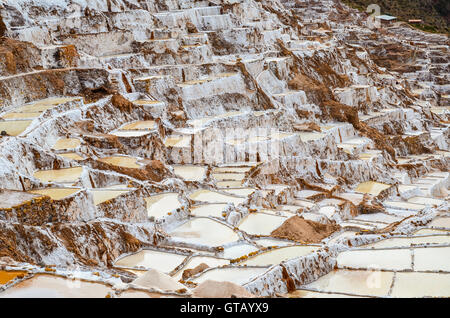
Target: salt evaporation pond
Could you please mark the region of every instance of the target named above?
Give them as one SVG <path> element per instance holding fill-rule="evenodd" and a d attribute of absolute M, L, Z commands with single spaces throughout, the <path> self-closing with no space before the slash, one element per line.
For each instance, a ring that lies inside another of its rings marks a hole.
<path fill-rule="evenodd" d="M 73 168 L 67 168 L 55 170 L 46 170 L 38 171 L 34 173 L 34 177 L 44 182 L 72 183 L 76 182 L 80 177 L 83 171 L 83 167 L 75 167 Z"/>
<path fill-rule="evenodd" d="M 10 282 L 20 276 L 22 276 L 26 274 L 26 272 L 22 271 L 0 271 L 0 286 L 4 285 Z"/>
<path fill-rule="evenodd" d="M 122 267 L 126 267 L 138 269 L 154 269 L 168 274 L 172 271 L 183 262 L 186 258 L 186 256 L 173 253 L 166 252 L 153 250 L 143 250 L 139 252 L 128 256 L 123 257 L 116 261 L 115 266 Z"/>
<path fill-rule="evenodd" d="M 281 226 L 283 222 L 287 220 L 287 218 L 268 214 L 262 213 L 252 213 L 247 216 L 240 222 L 239 229 L 251 235 L 264 235 L 269 236 L 273 230 Z"/>
<path fill-rule="evenodd" d="M 50 197 L 51 199 L 56 200 L 61 200 L 71 195 L 80 191 L 82 189 L 78 188 L 48 188 L 46 189 L 41 189 L 29 191 L 31 193 L 45 195 Z"/>
<path fill-rule="evenodd" d="M 207 204 L 195 206 L 191 207 L 191 214 L 197 217 L 206 217 L 210 216 L 217 217 L 222 217 L 222 212 L 226 209 L 227 205 L 227 204 L 223 203 L 221 204 Z"/>
<path fill-rule="evenodd" d="M 250 195 L 256 191 L 256 189 L 252 188 L 237 188 L 235 189 L 226 189 L 222 191 L 225 192 L 235 195 L 240 196 L 245 196 L 245 197 Z"/>
<path fill-rule="evenodd" d="M 6 131 L 7 134 L 11 136 L 17 136 L 24 132 L 32 122 L 33 121 L 23 120 L 17 120 L 15 121 L 0 121 L 0 131 Z"/>
<path fill-rule="evenodd" d="M 444 235 L 442 236 L 436 236 L 416 237 L 394 238 L 387 239 L 382 241 L 366 245 L 364 247 L 377 249 L 384 248 L 405 247 L 409 247 L 413 245 L 434 244 L 450 244 L 450 235 Z"/>
<path fill-rule="evenodd" d="M 236 259 L 240 257 L 259 250 L 257 247 L 248 243 L 240 243 L 230 246 L 224 248 L 224 250 L 221 254 L 224 258 L 231 259 Z"/>
<path fill-rule="evenodd" d="M 206 176 L 206 174 L 207 168 L 203 166 L 187 165 L 175 165 L 173 166 L 175 175 L 176 175 L 187 181 L 203 181 Z"/>
<path fill-rule="evenodd" d="M 155 121 L 150 120 L 148 121 L 139 121 L 127 124 L 126 124 L 118 129 L 121 130 L 151 130 L 156 128 L 156 124 Z"/>
<path fill-rule="evenodd" d="M 391 294 L 392 297 L 410 298 L 415 297 L 450 297 L 450 274 L 444 273 L 429 273 L 409 272 L 407 273 L 397 273 L 394 282 Z"/>
<path fill-rule="evenodd" d="M 370 271 L 356 270 L 335 270 L 321 277 L 314 282 L 303 286 L 302 287 L 306 289 L 313 289 L 317 291 L 324 292 L 343 293 L 356 295 L 377 296 L 387 296 L 394 276 L 393 272 Z"/>
<path fill-rule="evenodd" d="M 260 254 L 252 257 L 239 264 L 239 265 L 256 266 L 269 266 L 280 263 L 287 260 L 307 255 L 319 248 L 315 246 L 290 246 L 288 247 L 284 247 L 267 251 Z"/>
<path fill-rule="evenodd" d="M 366 182 L 359 184 L 355 190 L 357 192 L 367 194 L 371 194 L 375 196 L 377 196 L 383 191 L 390 188 L 392 186 L 390 185 L 389 185 L 377 182 L 369 181 L 370 182 Z"/>
<path fill-rule="evenodd" d="M 105 202 L 109 200 L 111 200 L 123 194 L 130 192 L 130 190 L 121 190 L 101 189 L 93 189 L 89 191 L 91 191 L 93 196 L 94 204 L 94 205 L 98 205 Z"/>
<path fill-rule="evenodd" d="M 188 269 L 192 269 L 203 263 L 207 265 L 211 268 L 218 267 L 231 264 L 229 260 L 206 256 L 193 256 L 185 265 L 185 266 L 172 277 L 178 281 L 183 278 L 182 277 L 183 272 Z"/>
<path fill-rule="evenodd" d="M 152 216 L 156 218 L 160 218 L 167 215 L 168 213 L 182 207 L 181 203 L 178 198 L 178 193 L 163 193 L 165 194 L 160 194 L 145 198 L 147 205 L 148 216 L 150 217 Z"/>
<path fill-rule="evenodd" d="M 445 271 L 450 272 L 450 247 L 434 247 L 432 248 L 414 248 L 414 271 Z"/>
<path fill-rule="evenodd" d="M 56 150 L 63 150 L 70 149 L 74 149 L 80 146 L 81 144 L 81 140 L 76 138 L 60 138 L 62 139 L 58 139 L 52 148 Z"/>
<path fill-rule="evenodd" d="M 243 267 L 241 268 L 219 268 L 213 269 L 203 273 L 198 277 L 191 279 L 192 282 L 199 284 L 207 280 L 224 281 L 231 282 L 240 285 L 242 285 L 246 283 L 265 272 L 268 268 L 257 268 Z"/>
<path fill-rule="evenodd" d="M 340 253 L 337 258 L 337 264 L 339 267 L 343 267 L 355 269 L 373 269 L 396 270 L 405 270 L 412 269 L 411 260 L 411 251 L 408 249 L 394 249 L 392 250 L 353 250 Z"/>
<path fill-rule="evenodd" d="M 195 201 L 213 203 L 233 203 L 234 205 L 238 205 L 242 203 L 247 199 L 245 198 L 239 198 L 234 196 L 222 194 L 214 191 L 208 190 L 198 190 L 191 194 L 190 194 L 189 198 Z"/>
<path fill-rule="evenodd" d="M 218 246 L 237 241 L 239 237 L 232 229 L 225 225 L 207 218 L 194 218 L 189 220 L 180 226 L 173 230 L 170 234 L 173 239 L 178 241 L 206 246 Z"/>
<path fill-rule="evenodd" d="M 27 280 L 20 282 L 12 287 L 0 293 L 0 298 L 105 298 L 108 293 L 113 291 L 110 287 L 99 283 L 67 279 L 62 277 L 39 274 Z"/>

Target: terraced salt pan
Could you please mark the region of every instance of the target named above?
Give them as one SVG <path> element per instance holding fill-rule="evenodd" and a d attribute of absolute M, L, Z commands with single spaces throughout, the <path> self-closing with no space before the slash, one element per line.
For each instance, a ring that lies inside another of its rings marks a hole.
<path fill-rule="evenodd" d="M 288 246 L 296 244 L 297 243 L 283 240 L 268 238 L 262 238 L 258 239 L 255 239 L 254 242 L 259 245 L 265 247 L 267 247 L 271 246 L 271 247 L 275 246 L 279 247 Z"/>
<path fill-rule="evenodd" d="M 183 148 L 190 147 L 191 141 L 191 136 L 189 135 L 184 135 L 180 136 L 169 136 L 165 139 L 164 144 L 166 147 Z"/>
<path fill-rule="evenodd" d="M 414 271 L 443 271 L 450 272 L 450 247 L 436 247 L 430 248 L 418 248 L 414 249 Z"/>
<path fill-rule="evenodd" d="M 318 249 L 318 247 L 312 246 L 290 246 L 271 250 L 258 255 L 251 257 L 238 265 L 257 266 L 269 266 L 280 263 L 287 260 L 298 257 L 305 256 Z"/>
<path fill-rule="evenodd" d="M 33 121 L 21 120 L 18 120 L 14 121 L 0 121 L 0 131 L 6 131 L 7 134 L 11 136 L 17 136 L 23 133 L 28 127 L 32 122 Z"/>
<path fill-rule="evenodd" d="M 131 131 L 123 130 L 119 130 L 117 131 L 112 132 L 109 134 L 119 137 L 139 137 L 144 136 L 150 134 L 150 132 L 148 131 L 143 131 L 129 130 Z"/>
<path fill-rule="evenodd" d="M 253 167 L 215 167 L 212 172 L 215 173 L 245 173 L 249 171 Z"/>
<path fill-rule="evenodd" d="M 80 160 L 84 160 L 84 158 L 79 155 L 78 154 L 73 152 L 69 152 L 69 153 L 58 154 L 58 155 L 66 158 L 70 160 L 74 160 L 78 161 Z"/>
<path fill-rule="evenodd" d="M 356 220 L 363 221 L 376 222 L 380 222 L 389 224 L 392 223 L 397 222 L 402 220 L 402 218 L 383 213 L 375 213 L 371 214 L 363 214 L 358 216 L 353 219 Z"/>
<path fill-rule="evenodd" d="M 121 167 L 126 168 L 131 168 L 138 169 L 142 167 L 141 165 L 137 163 L 137 158 L 130 157 L 124 156 L 110 156 L 112 157 L 107 157 L 99 159 L 98 160 L 102 162 Z"/>
<path fill-rule="evenodd" d="M 371 194 L 375 196 L 377 196 L 383 191 L 390 188 L 392 186 L 390 185 L 389 185 L 377 182 L 369 181 L 370 182 L 365 182 L 358 185 L 354 192 L 357 192 L 367 194 Z"/>
<path fill-rule="evenodd" d="M 323 133 L 311 132 L 299 132 L 298 134 L 303 142 L 306 142 L 318 140 L 323 138 L 327 135 Z"/>
<path fill-rule="evenodd" d="M 34 173 L 34 177 L 44 182 L 50 182 L 69 183 L 77 181 L 80 177 L 83 171 L 83 167 L 72 167 L 74 168 L 69 168 L 54 170 L 48 170 L 38 171 Z"/>
<path fill-rule="evenodd" d="M 274 190 L 274 194 L 277 195 L 281 193 L 283 191 L 289 188 L 289 186 L 288 185 L 278 184 L 270 184 L 271 185 L 267 185 L 265 188 L 269 190 Z"/>
<path fill-rule="evenodd" d="M 139 252 L 122 258 L 116 261 L 115 266 L 122 267 L 126 267 L 138 269 L 154 269 L 166 273 L 170 273 L 185 260 L 186 256 L 181 255 L 173 253 L 166 252 L 153 250 L 143 250 Z"/>
<path fill-rule="evenodd" d="M 429 235 L 442 234 L 446 235 L 450 234 L 450 230 L 443 230 L 431 229 L 425 228 L 427 229 L 422 229 L 417 231 L 412 234 L 417 235 Z"/>
<path fill-rule="evenodd" d="M 93 189 L 91 190 L 90 190 L 93 196 L 94 204 L 97 205 L 113 199 L 123 194 L 130 192 L 130 190 L 121 190 L 101 189 Z"/>
<path fill-rule="evenodd" d="M 74 149 L 80 146 L 81 144 L 81 140 L 76 138 L 60 138 L 62 139 L 58 139 L 52 148 L 55 150 L 59 150 Z"/>
<path fill-rule="evenodd" d="M 213 191 L 209 190 L 198 190 L 188 196 L 190 199 L 195 201 L 211 203 L 233 203 L 234 205 L 238 205 L 242 203 L 247 199 L 245 198 L 239 198 L 234 196 L 230 196 Z"/>
<path fill-rule="evenodd" d="M 370 271 L 354 270 L 336 270 L 324 276 L 323 276 L 314 282 L 303 286 L 302 287 L 306 289 L 312 289 L 323 292 L 344 293 L 354 295 L 377 296 L 387 296 L 394 276 L 393 272 Z"/>
<path fill-rule="evenodd" d="M 212 173 L 212 175 L 216 180 L 221 181 L 227 180 L 232 181 L 242 181 L 245 177 L 245 173 Z"/>
<path fill-rule="evenodd" d="M 26 274 L 26 272 L 22 271 L 0 271 L 0 286 L 4 285 L 12 281 L 16 278 L 20 276 L 22 276 Z"/>
<path fill-rule="evenodd" d="M 226 209 L 227 205 L 228 204 L 205 204 L 203 205 L 202 205 L 191 207 L 191 214 L 197 217 L 206 217 L 210 216 L 215 217 L 222 217 L 222 212 Z"/>
<path fill-rule="evenodd" d="M 287 220 L 287 218 L 278 216 L 261 213 L 251 213 L 242 220 L 239 225 L 239 229 L 251 235 L 270 235 L 273 230 L 274 230 L 283 224 L 283 222 Z"/>
<path fill-rule="evenodd" d="M 183 224 L 170 232 L 172 239 L 186 243 L 197 244 L 205 246 L 218 246 L 237 241 L 239 237 L 234 231 L 225 225 L 207 218 L 193 218 Z"/>
<path fill-rule="evenodd" d="M 244 196 L 246 197 L 250 195 L 256 191 L 256 189 L 252 188 L 238 188 L 234 189 L 225 189 L 221 191 L 226 192 L 235 195 L 240 196 Z"/>
<path fill-rule="evenodd" d="M 258 248 L 253 245 L 246 243 L 241 243 L 227 247 L 225 247 L 223 252 L 221 253 L 222 257 L 229 259 L 236 259 L 242 256 L 247 255 L 258 250 Z"/>
<path fill-rule="evenodd" d="M 378 249 L 381 248 L 404 247 L 410 247 L 411 245 L 434 244 L 450 244 L 450 236 L 446 235 L 441 236 L 428 236 L 424 237 L 402 238 L 392 238 L 388 239 L 378 242 L 367 245 L 365 247 Z"/>
<path fill-rule="evenodd" d="M 207 168 L 203 166 L 185 165 L 175 165 L 173 166 L 175 175 L 176 175 L 187 181 L 201 181 L 205 179 L 206 175 Z"/>
<path fill-rule="evenodd" d="M 427 205 L 428 206 L 440 205 L 444 203 L 445 202 L 444 200 L 440 200 L 427 197 L 413 197 L 407 200 L 407 201 L 411 203 Z"/>
<path fill-rule="evenodd" d="M 327 218 L 331 218 L 335 213 L 336 212 L 336 208 L 333 206 L 323 206 L 325 207 L 321 207 L 318 211 L 318 213 L 325 215 Z"/>
<path fill-rule="evenodd" d="M 191 279 L 191 281 L 200 284 L 205 281 L 208 280 L 222 281 L 231 282 L 240 285 L 242 285 L 248 282 L 252 279 L 264 273 L 268 269 L 264 268 L 248 268 L 243 267 L 241 268 L 221 268 L 213 269 L 203 273 L 198 277 Z"/>
<path fill-rule="evenodd" d="M 438 273 L 424 273 L 412 272 L 410 273 L 396 273 L 393 288 L 390 296 L 395 297 L 407 298 L 418 297 L 450 297 L 450 274 Z"/>
<path fill-rule="evenodd" d="M 48 196 L 53 200 L 61 200 L 71 195 L 80 191 L 80 188 L 46 188 L 48 189 L 43 189 L 28 191 L 31 193 L 44 195 Z"/>
<path fill-rule="evenodd" d="M 411 269 L 411 251 L 408 249 L 397 249 L 395 250 L 356 250 L 343 252 L 338 255 L 337 260 L 337 265 L 342 268 L 343 267 L 355 269 L 373 269 L 396 270 L 404 270 Z"/>
<path fill-rule="evenodd" d="M 237 188 L 241 187 L 242 183 L 242 181 L 219 181 L 216 183 L 218 188 Z"/>
<path fill-rule="evenodd" d="M 120 130 L 151 130 L 156 128 L 156 122 L 152 120 L 147 120 L 149 121 L 139 121 L 127 124 L 126 124 L 118 129 Z"/>
<path fill-rule="evenodd" d="M 0 298 L 104 298 L 112 289 L 105 285 L 98 283 L 67 279 L 62 277 L 46 275 L 42 275 L 40 274 L 21 282 L 6 290 L 0 293 Z"/>
<path fill-rule="evenodd" d="M 178 193 L 166 193 L 162 194 L 156 195 L 146 198 L 145 199 L 147 203 L 147 208 L 148 216 L 150 217 L 152 216 L 156 218 L 160 218 L 167 215 L 168 213 L 173 211 L 181 207 L 182 205 L 178 198 Z"/>
<path fill-rule="evenodd" d="M 412 211 L 419 211 L 425 208 L 426 207 L 425 205 L 412 203 L 400 201 L 385 201 L 384 204 L 385 206 L 390 208 L 407 210 Z"/>

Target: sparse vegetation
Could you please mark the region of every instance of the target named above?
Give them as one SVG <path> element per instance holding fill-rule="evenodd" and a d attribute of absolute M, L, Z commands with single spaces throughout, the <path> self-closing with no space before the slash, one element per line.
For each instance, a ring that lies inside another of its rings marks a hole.
<path fill-rule="evenodd" d="M 406 21 L 413 19 L 420 19 L 424 22 L 421 24 L 414 24 L 413 26 L 427 32 L 446 33 L 450 33 L 450 1 L 446 0 L 342 0 L 346 4 L 363 11 L 371 4 L 378 4 L 381 8 L 381 13 L 396 16 L 399 20 Z"/>

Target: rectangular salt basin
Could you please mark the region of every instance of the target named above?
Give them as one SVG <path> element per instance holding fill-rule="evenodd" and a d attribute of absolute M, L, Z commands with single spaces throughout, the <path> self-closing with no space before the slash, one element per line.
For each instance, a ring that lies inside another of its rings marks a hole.
<path fill-rule="evenodd" d="M 412 269 L 411 260 L 411 251 L 408 249 L 399 249 L 395 250 L 356 250 L 343 252 L 338 255 L 337 260 L 337 264 L 339 267 L 343 267 L 355 269 L 373 269 L 396 270 L 403 270 Z"/>
<path fill-rule="evenodd" d="M 225 249 L 221 252 L 221 256 L 227 259 L 236 259 L 240 257 L 259 250 L 258 249 L 258 248 L 248 243 L 239 243 L 234 245 L 223 248 Z"/>
<path fill-rule="evenodd" d="M 392 291 L 390 296 L 403 298 L 422 297 L 450 297 L 450 274 L 438 273 L 424 273 L 412 272 L 410 273 L 396 273 L 396 275 Z"/>
<path fill-rule="evenodd" d="M 388 224 L 400 221 L 402 220 L 402 218 L 383 213 L 374 213 L 372 214 L 363 214 L 358 216 L 353 219 L 356 220 L 363 221 L 376 222 L 386 223 Z"/>
<path fill-rule="evenodd" d="M 288 218 L 278 216 L 261 213 L 251 213 L 242 220 L 239 225 L 239 229 L 251 235 L 265 235 L 269 236 L 271 233 L 273 231 L 283 224 Z"/>
<path fill-rule="evenodd" d="M 336 270 L 320 278 L 314 282 L 303 286 L 304 288 L 313 289 L 323 292 L 345 293 L 354 295 L 373 296 L 387 296 L 394 276 L 393 272 L 370 271 L 352 270 Z"/>
<path fill-rule="evenodd" d="M 156 195 L 146 198 L 148 215 L 150 217 L 152 216 L 156 218 L 160 218 L 167 215 L 168 213 L 173 211 L 181 207 L 181 203 L 178 198 L 178 193 L 165 193 L 163 194 Z"/>
<path fill-rule="evenodd" d="M 216 183 L 218 188 L 236 188 L 241 187 L 242 183 L 242 181 L 219 181 Z"/>
<path fill-rule="evenodd" d="M 328 243 L 329 244 L 334 244 L 338 241 L 342 239 L 346 239 L 354 237 L 356 237 L 356 233 L 358 232 L 350 231 L 345 231 L 343 232 L 329 240 Z"/>
<path fill-rule="evenodd" d="M 262 274 L 268 269 L 266 268 L 244 268 L 219 268 L 210 270 L 191 280 L 196 283 L 199 284 L 207 280 L 224 281 L 231 282 L 240 285 L 242 285 Z"/>
<path fill-rule="evenodd" d="M 150 134 L 150 132 L 148 131 L 127 130 L 118 130 L 120 131 L 116 131 L 109 133 L 112 135 L 119 137 L 139 137 L 144 136 Z"/>
<path fill-rule="evenodd" d="M 234 189 L 225 189 L 221 191 L 226 192 L 235 195 L 240 196 L 244 196 L 246 197 L 250 195 L 256 191 L 256 189 L 252 188 L 238 188 Z"/>
<path fill-rule="evenodd" d="M 190 199 L 196 201 L 212 203 L 233 203 L 234 205 L 238 205 L 242 203 L 247 199 L 245 198 L 239 198 L 234 196 L 222 194 L 214 191 L 206 190 L 198 190 L 188 196 Z"/>
<path fill-rule="evenodd" d="M 76 138 L 60 138 L 62 139 L 58 139 L 52 148 L 55 150 L 75 149 L 81 145 L 81 140 Z"/>
<path fill-rule="evenodd" d="M 69 152 L 69 153 L 58 154 L 58 155 L 66 158 L 70 160 L 74 160 L 78 161 L 80 160 L 84 160 L 84 158 L 79 155 L 78 154 L 73 152 Z"/>
<path fill-rule="evenodd" d="M 430 247 L 426 248 L 418 248 L 414 249 L 414 271 L 445 271 L 450 272 L 450 247 Z"/>
<path fill-rule="evenodd" d="M 138 169 L 142 167 L 141 165 L 137 163 L 138 158 L 123 156 L 110 156 L 112 157 L 107 157 L 99 159 L 98 160 L 102 162 L 121 167 L 125 168 L 129 168 Z"/>
<path fill-rule="evenodd" d="M 181 136 L 169 136 L 165 139 L 164 144 L 166 147 L 183 148 L 190 147 L 191 143 L 191 136 L 189 135 L 185 135 Z"/>
<path fill-rule="evenodd" d="M 212 177 L 217 180 L 220 181 L 242 181 L 245 177 L 245 173 L 212 173 Z"/>
<path fill-rule="evenodd" d="M 75 167 L 73 168 L 67 168 L 55 170 L 48 170 L 38 171 L 34 173 L 34 177 L 44 182 L 61 182 L 59 183 L 73 182 L 77 181 L 80 177 L 83 171 L 83 167 Z"/>
<path fill-rule="evenodd" d="M 426 206 L 424 205 L 411 203 L 407 202 L 399 201 L 385 201 L 383 205 L 390 208 L 407 210 L 414 211 L 419 211 L 425 208 Z"/>
<path fill-rule="evenodd" d="M 139 121 L 127 124 L 126 124 L 119 129 L 120 130 L 150 130 L 155 129 L 156 125 L 155 121 L 151 120 L 147 121 Z"/>
<path fill-rule="evenodd" d="M 203 166 L 187 165 L 175 165 L 173 166 L 175 175 L 176 175 L 187 181 L 203 181 L 206 176 L 206 174 L 207 168 Z"/>
<path fill-rule="evenodd" d="M 44 195 L 48 196 L 53 200 L 60 200 L 80 191 L 80 188 L 49 188 L 45 189 L 41 189 L 29 191 L 31 193 Z"/>
<path fill-rule="evenodd" d="M 214 247 L 237 241 L 239 237 L 232 229 L 225 225 L 207 218 L 193 218 L 183 224 L 170 232 L 170 234 L 174 240 L 187 243 L 200 245 Z"/>
<path fill-rule="evenodd" d="M 153 250 L 143 250 L 139 252 L 122 258 L 115 262 L 115 266 L 135 268 L 136 269 L 154 269 L 165 273 L 169 273 L 181 264 L 186 258 L 186 256 L 173 253 L 166 252 Z"/>
<path fill-rule="evenodd" d="M 93 189 L 89 191 L 91 191 L 93 196 L 94 204 L 94 205 L 98 205 L 103 203 L 109 200 L 111 200 L 118 197 L 123 194 L 130 192 L 130 190 L 120 190 L 100 189 Z"/>
<path fill-rule="evenodd" d="M 215 173 L 245 173 L 249 171 L 253 167 L 216 167 L 218 168 L 214 168 L 212 172 Z"/>
<path fill-rule="evenodd" d="M 99 283 L 68 279 L 57 276 L 39 274 L 31 278 L 21 282 L 6 290 L 0 293 L 0 298 L 105 298 L 108 293 L 113 291 L 112 289 L 106 285 Z"/>
<path fill-rule="evenodd" d="M 0 121 L 0 132 L 5 130 L 7 134 L 11 136 L 17 136 L 24 132 L 28 126 L 33 122 L 31 121 L 23 120 L 20 120 L 16 121 Z"/>
<path fill-rule="evenodd" d="M 381 248 L 404 247 L 409 247 L 412 245 L 438 244 L 450 244 L 450 236 L 446 235 L 441 235 L 437 236 L 416 237 L 408 238 L 392 238 L 388 239 L 378 242 L 366 245 L 365 247 L 374 248 L 378 249 Z"/>
<path fill-rule="evenodd" d="M 390 188 L 392 186 L 390 185 L 389 185 L 377 182 L 369 181 L 370 182 L 366 182 L 359 184 L 355 190 L 355 192 L 367 194 L 371 194 L 375 196 L 377 196 L 383 191 Z"/>
<path fill-rule="evenodd" d="M 307 255 L 318 249 L 318 247 L 312 246 L 291 246 L 287 247 L 284 247 L 264 252 L 261 254 L 251 257 L 238 265 L 257 266 L 270 266 L 275 264 L 279 264 L 284 261 L 295 258 Z"/>
<path fill-rule="evenodd" d="M 409 199 L 408 198 L 408 202 L 413 203 L 427 205 L 433 206 L 434 205 L 440 205 L 444 203 L 445 202 L 444 200 L 440 200 L 427 197 L 414 197 Z"/>
<path fill-rule="evenodd" d="M 227 205 L 228 204 L 222 203 L 224 204 L 207 204 L 196 206 L 191 207 L 191 214 L 197 217 L 207 217 L 211 216 L 216 217 L 222 217 L 222 212 L 226 209 Z"/>

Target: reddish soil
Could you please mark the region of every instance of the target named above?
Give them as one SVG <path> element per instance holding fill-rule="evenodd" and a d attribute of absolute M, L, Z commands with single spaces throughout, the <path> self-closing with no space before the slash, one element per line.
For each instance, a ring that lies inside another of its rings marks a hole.
<path fill-rule="evenodd" d="M 280 238 L 287 239 L 309 243 L 318 243 L 325 238 L 329 236 L 340 228 L 338 225 L 332 224 L 322 224 L 314 221 L 306 220 L 301 217 L 297 216 L 293 216 L 287 220 L 278 228 L 271 232 L 271 236 Z"/>

